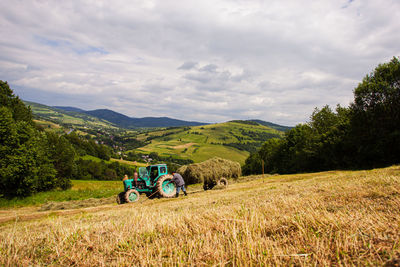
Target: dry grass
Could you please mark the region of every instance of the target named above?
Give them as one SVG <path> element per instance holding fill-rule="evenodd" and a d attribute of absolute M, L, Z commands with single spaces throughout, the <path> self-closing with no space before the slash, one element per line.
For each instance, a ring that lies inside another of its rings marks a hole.
<path fill-rule="evenodd" d="M 209 184 L 216 184 L 218 180 L 223 177 L 228 178 L 238 178 L 241 174 L 241 167 L 239 163 L 234 161 L 229 160 L 216 157 L 207 160 L 200 163 L 196 163 L 180 167 L 177 172 L 181 174 L 186 182 L 190 184 L 200 183 Z"/>
<path fill-rule="evenodd" d="M 156 199 L 130 205 L 119 206 L 114 209 L 68 216 L 51 216 L 38 220 L 3 224 L 0 228 L 0 265 L 66 265 L 93 266 L 190 265 L 194 266 L 211 265 L 247 266 L 252 265 L 294 265 L 301 266 L 318 265 L 322 266 L 331 265 L 381 265 L 395 258 L 400 249 L 400 166 L 390 168 L 356 172 L 328 172 L 311 174 L 259 177 L 255 180 L 235 183 L 226 189 L 192 194 L 185 198 L 173 199 Z"/>

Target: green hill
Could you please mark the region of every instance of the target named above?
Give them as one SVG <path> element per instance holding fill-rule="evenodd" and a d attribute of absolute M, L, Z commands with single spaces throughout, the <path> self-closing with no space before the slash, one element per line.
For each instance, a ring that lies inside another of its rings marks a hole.
<path fill-rule="evenodd" d="M 255 150 L 263 144 L 267 139 L 282 136 L 283 132 L 271 128 L 254 122 L 244 121 L 231 121 L 231 122 L 191 127 L 172 128 L 165 130 L 138 135 L 138 139 L 142 141 L 151 141 L 151 143 L 134 151 L 144 153 L 156 152 L 162 156 L 168 156 L 194 160 L 196 162 L 203 161 L 212 157 L 216 156 L 240 162 L 242 165 L 251 152 Z"/>
<path fill-rule="evenodd" d="M 67 111 L 60 109 L 28 101 L 24 101 L 25 105 L 30 106 L 32 111 L 36 119 L 48 121 L 66 127 L 87 127 L 96 129 L 97 128 L 116 128 L 112 123 L 84 113 L 73 111 Z"/>
<path fill-rule="evenodd" d="M 190 159 L 196 162 L 200 162 L 216 156 L 236 161 L 242 164 L 251 152 L 255 151 L 268 139 L 276 137 L 281 137 L 286 129 L 278 125 L 270 125 L 266 122 L 260 121 L 248 121 L 236 120 L 231 122 L 195 126 L 175 127 L 152 129 L 141 129 L 145 133 L 140 134 L 136 131 L 132 133 L 130 138 L 137 139 L 149 144 L 134 150 L 135 152 L 147 154 L 154 152 L 158 153 L 161 157 L 169 157 L 185 159 Z M 90 129 L 109 133 L 98 142 L 104 142 L 110 146 L 115 145 L 126 147 L 125 142 L 115 143 L 117 139 L 121 141 L 124 138 L 119 135 L 123 129 L 108 121 L 79 111 L 78 109 L 69 107 L 56 108 L 32 102 L 24 101 L 26 105 L 30 106 L 36 119 L 36 123 L 47 129 L 55 131 L 67 131 L 71 128 L 84 132 L 89 133 Z M 92 136 L 97 140 L 99 136 Z"/>

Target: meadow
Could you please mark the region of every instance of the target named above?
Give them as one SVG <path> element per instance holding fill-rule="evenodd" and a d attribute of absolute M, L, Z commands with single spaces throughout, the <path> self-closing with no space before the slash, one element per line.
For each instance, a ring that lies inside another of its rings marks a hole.
<path fill-rule="evenodd" d="M 143 147 L 136 149 L 137 152 L 145 153 L 156 152 L 162 156 L 171 156 L 186 159 L 191 159 L 195 162 L 200 162 L 216 156 L 236 161 L 244 165 L 245 159 L 251 154 L 247 151 L 238 149 L 234 147 L 225 145 L 235 143 L 253 143 L 257 142 L 257 137 L 270 134 L 271 135 L 282 136 L 284 133 L 262 125 L 257 125 L 235 122 L 227 122 L 200 126 L 194 126 L 187 130 L 182 130 L 182 128 L 157 131 L 138 135 L 138 139 L 143 141 L 150 137 L 152 138 L 151 143 Z M 261 139 L 265 141 L 265 136 Z"/>
<path fill-rule="evenodd" d="M 81 209 L 73 214 L 49 214 L 39 219 L 24 221 L 15 220 L 0 225 L 0 265 L 34 265 L 121 266 L 166 265 L 203 266 L 207 265 L 250 266 L 254 265 L 281 266 L 293 265 L 300 266 L 320 265 L 357 266 L 384 265 L 393 266 L 400 261 L 400 165 L 387 168 L 364 171 L 335 171 L 292 175 L 260 176 L 243 177 L 229 185 L 225 190 L 200 191 L 189 188 L 189 196 L 171 199 L 147 199 L 143 197 L 137 203 L 120 205 L 111 204 L 93 209 Z"/>
<path fill-rule="evenodd" d="M 15 198 L 10 200 L 2 198 L 0 198 L 0 209 L 8 209 L 21 207 L 34 206 L 38 206 L 52 201 L 55 202 L 77 200 L 82 200 L 90 198 L 105 198 L 113 196 L 124 190 L 123 189 L 122 181 L 99 181 L 93 180 L 89 181 L 85 180 L 72 180 L 72 188 L 68 190 L 62 191 L 57 190 L 44 192 L 40 192 L 31 196 L 23 198 Z"/>

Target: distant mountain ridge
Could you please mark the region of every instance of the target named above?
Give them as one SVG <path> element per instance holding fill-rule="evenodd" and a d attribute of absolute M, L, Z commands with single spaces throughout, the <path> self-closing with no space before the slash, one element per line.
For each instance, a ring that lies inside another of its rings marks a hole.
<path fill-rule="evenodd" d="M 72 112 L 78 112 L 85 113 L 86 111 L 82 109 L 74 107 L 64 106 L 53 106 L 53 108 L 61 109 L 62 110 Z"/>
<path fill-rule="evenodd" d="M 107 109 L 100 109 L 88 111 L 83 110 L 78 108 L 70 107 L 65 107 L 60 106 L 54 107 L 68 112 L 75 112 L 84 113 L 90 115 L 99 119 L 105 120 L 119 127 L 124 128 L 141 128 L 164 127 L 169 127 L 192 126 L 196 126 L 205 125 L 209 123 L 204 123 L 192 121 L 187 121 L 169 118 L 170 117 L 153 117 L 135 118 L 129 117 L 123 114 Z"/>
<path fill-rule="evenodd" d="M 88 111 L 79 108 L 68 106 L 49 106 L 38 103 L 28 101 L 24 101 L 26 104 L 37 108 L 33 110 L 34 114 L 41 116 L 45 115 L 49 112 L 38 112 L 38 108 L 46 110 L 50 110 L 68 115 L 81 120 L 93 121 L 94 119 L 100 122 L 108 123 L 110 127 L 117 127 L 131 129 L 140 128 L 176 127 L 187 126 L 196 126 L 207 125 L 211 123 L 205 123 L 193 121 L 187 121 L 165 117 L 155 117 L 133 118 L 117 112 L 107 109 L 99 109 Z M 254 119 L 252 120 L 244 120 L 243 122 L 251 123 L 250 122 L 270 127 L 279 131 L 288 131 L 293 127 L 284 126 L 261 120 Z"/>

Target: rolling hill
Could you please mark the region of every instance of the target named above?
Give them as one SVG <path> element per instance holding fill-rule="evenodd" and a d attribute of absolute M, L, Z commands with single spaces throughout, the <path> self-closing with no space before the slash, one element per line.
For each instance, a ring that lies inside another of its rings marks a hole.
<path fill-rule="evenodd" d="M 279 125 L 259 120 L 236 120 L 224 123 L 210 124 L 204 124 L 172 119 L 166 117 L 132 118 L 107 109 L 87 111 L 72 107 L 52 107 L 32 102 L 25 101 L 31 108 L 34 114 L 39 120 L 35 122 L 46 128 L 60 131 L 64 128 L 75 128 L 85 132 L 89 129 L 113 129 L 117 130 L 138 127 L 148 128 L 141 134 L 137 132 L 132 137 L 149 144 L 133 150 L 139 153 L 148 154 L 156 151 L 160 156 L 194 160 L 194 162 L 203 161 L 215 156 L 237 161 L 243 164 L 249 154 L 259 148 L 267 139 L 276 137 L 280 138 L 289 127 Z M 160 128 L 151 129 L 156 126 Z"/>
<path fill-rule="evenodd" d="M 45 121 L 50 122 L 53 124 L 62 125 L 65 127 L 77 127 L 102 128 L 117 128 L 113 124 L 107 121 L 88 114 L 76 111 L 77 109 L 64 110 L 29 101 L 24 101 L 25 105 L 30 106 L 33 114 L 36 118 L 40 120 L 39 124 L 43 124 L 51 125 Z"/>
<path fill-rule="evenodd" d="M 168 127 L 191 126 L 205 125 L 204 123 L 174 119 L 166 117 L 153 117 L 135 118 L 129 117 L 120 113 L 111 110 L 105 109 L 96 109 L 98 110 L 86 111 L 84 112 L 98 118 L 106 120 L 122 128 L 129 128 L 127 129 L 137 128 Z"/>
<path fill-rule="evenodd" d="M 283 132 L 271 128 L 254 122 L 242 121 L 232 121 L 230 122 L 191 127 L 183 127 L 151 132 L 139 135 L 138 139 L 142 141 L 151 141 L 151 143 L 134 151 L 144 153 L 156 152 L 162 156 L 166 156 L 177 157 L 185 159 L 191 159 L 196 162 L 203 161 L 212 157 L 216 156 L 236 161 L 242 164 L 249 155 L 251 150 L 253 151 L 262 145 L 268 138 L 280 138 L 283 134 Z"/>
<path fill-rule="evenodd" d="M 63 125 L 68 124 L 72 126 L 87 127 L 96 128 L 100 127 L 109 128 L 122 128 L 126 129 L 149 128 L 171 127 L 204 125 L 204 123 L 174 119 L 166 117 L 156 117 L 132 118 L 120 113 L 106 109 L 100 109 L 88 111 L 73 107 L 57 106 L 52 107 L 37 103 L 28 101 L 23 101 L 26 105 L 31 107 L 33 114 L 39 119 L 43 119 L 55 123 Z"/>

